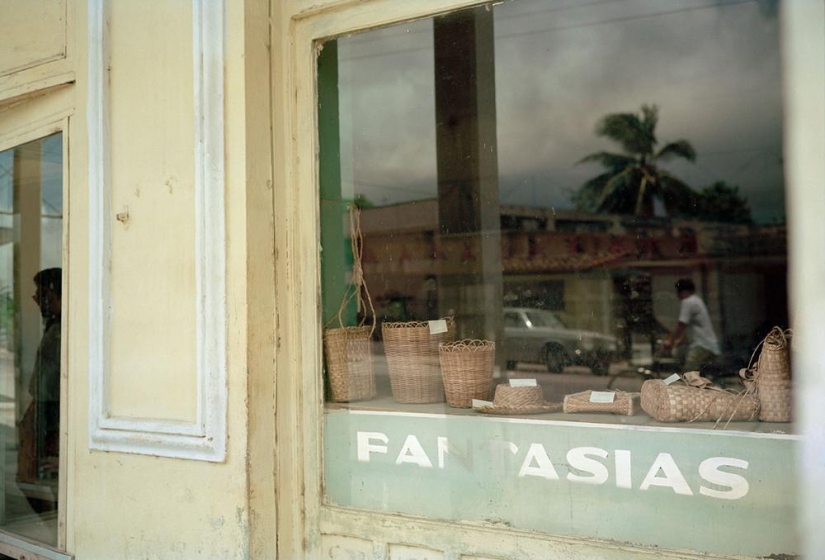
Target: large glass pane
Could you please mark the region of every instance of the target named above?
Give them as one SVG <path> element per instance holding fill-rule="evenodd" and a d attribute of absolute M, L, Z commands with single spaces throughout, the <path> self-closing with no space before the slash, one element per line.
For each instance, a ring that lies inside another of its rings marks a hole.
<path fill-rule="evenodd" d="M 0 153 L 0 409 L 2 416 L 0 451 L 0 528 L 53 545 L 57 543 L 57 513 L 59 446 L 61 335 L 63 172 L 62 135 L 58 133 Z"/>
<path fill-rule="evenodd" d="M 326 500 L 338 505 L 458 521 L 467 520 L 548 533 L 748 556 L 794 551 L 794 478 L 787 475 L 794 442 L 791 416 L 760 418 L 761 400 L 739 375 L 759 358 L 767 332 L 788 337 L 787 264 L 779 32 L 775 2 L 612 1 L 516 0 L 365 32 L 325 43 L 318 58 L 321 242 L 326 398 L 324 465 Z M 691 519 L 691 531 L 670 531 L 667 519 Z M 734 523 L 745 537 L 733 540 L 714 529 Z M 781 379 L 784 403 L 790 409 L 789 380 Z M 639 402 L 646 386 L 655 400 Z"/>
<path fill-rule="evenodd" d="M 622 2 L 574 3 L 523 0 L 380 29 L 326 43 L 319 59 L 324 316 L 329 325 L 375 323 L 373 353 L 376 393 L 369 407 L 443 403 L 440 387 L 429 396 L 398 396 L 392 348 L 383 339 L 386 324 L 451 318 L 449 339 L 486 339 L 495 343 L 494 385 L 515 378 L 536 379 L 549 402 L 583 390 L 638 391 L 645 380 L 695 370 L 722 388 L 742 389 L 738 372 L 752 363 L 753 353 L 772 326 L 788 327 L 779 42 L 774 3 L 719 4 Z M 349 302 L 340 322 L 336 314 L 354 278 L 365 280 L 375 312 Z M 358 206 L 361 241 L 355 249 L 362 273 L 354 276 L 348 205 Z M 437 357 L 429 358 L 435 386 L 441 374 Z M 332 401 L 363 400 L 356 395 L 329 395 Z M 461 413 L 461 409 L 438 404 L 429 408 Z M 763 424 L 738 425 L 738 429 L 766 429 Z M 611 422 L 610 416 L 574 418 Z"/>

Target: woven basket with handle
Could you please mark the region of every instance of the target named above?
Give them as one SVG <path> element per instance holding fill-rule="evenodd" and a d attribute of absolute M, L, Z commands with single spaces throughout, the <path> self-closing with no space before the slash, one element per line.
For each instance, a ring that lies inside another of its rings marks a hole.
<path fill-rule="evenodd" d="M 363 242 L 360 225 L 360 210 L 351 205 L 349 209 L 352 232 L 351 245 L 354 260 L 352 282 L 345 291 L 337 313 L 338 327 L 330 327 L 336 317 L 329 320 L 323 333 L 324 351 L 329 397 L 333 402 L 348 402 L 370 399 L 376 396 L 376 390 L 372 351 L 372 337 L 375 327 L 374 323 L 367 325 L 368 315 L 374 318 L 375 314 L 372 302 L 363 275 L 361 265 L 361 249 Z M 358 311 L 364 311 L 358 326 L 344 326 L 343 314 L 345 309 L 354 300 Z"/>

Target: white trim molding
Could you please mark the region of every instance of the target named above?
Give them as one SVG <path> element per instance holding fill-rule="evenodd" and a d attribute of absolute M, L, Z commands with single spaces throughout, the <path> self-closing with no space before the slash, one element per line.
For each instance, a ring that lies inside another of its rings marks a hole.
<path fill-rule="evenodd" d="M 111 414 L 110 395 L 109 333 L 111 321 L 110 277 L 112 208 L 109 175 L 108 77 L 109 55 L 107 0 L 88 0 L 89 87 L 88 92 L 89 172 L 89 444 L 91 449 L 220 462 L 226 455 L 227 376 L 226 353 L 226 314 L 224 152 L 224 1 L 192 0 L 193 23 L 195 191 L 195 237 L 197 413 L 194 423 L 151 418 L 118 417 Z"/>

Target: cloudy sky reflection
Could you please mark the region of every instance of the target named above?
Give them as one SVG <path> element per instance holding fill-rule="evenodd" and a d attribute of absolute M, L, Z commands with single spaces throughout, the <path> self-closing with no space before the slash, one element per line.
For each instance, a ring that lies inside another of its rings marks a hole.
<path fill-rule="evenodd" d="M 618 147 L 593 134 L 595 123 L 607 113 L 637 111 L 644 103 L 660 106 L 659 145 L 681 139 L 689 140 L 697 151 L 697 162 L 663 165 L 698 190 L 720 179 L 737 186 L 750 202 L 756 222 L 784 222 L 784 196 L 782 170 L 782 109 L 778 19 L 775 2 L 760 0 L 517 0 L 494 7 L 498 162 L 501 203 L 569 209 L 571 192 L 601 169 L 594 165 L 575 165 L 584 155 L 601 150 L 618 151 Z M 339 81 L 341 124 L 342 175 L 345 195 L 360 194 L 381 205 L 436 196 L 434 72 L 431 19 L 364 33 L 339 40 Z"/>

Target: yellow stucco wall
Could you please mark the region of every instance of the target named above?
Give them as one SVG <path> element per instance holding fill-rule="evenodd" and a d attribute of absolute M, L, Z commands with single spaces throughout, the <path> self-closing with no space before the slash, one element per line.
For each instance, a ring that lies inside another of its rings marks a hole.
<path fill-rule="evenodd" d="M 148 3 L 115 2 L 110 5 L 108 28 L 110 40 L 110 145 L 109 160 L 112 213 L 128 212 L 128 222 L 112 221 L 111 306 L 109 380 L 111 411 L 116 416 L 192 421 L 198 408 L 196 379 L 194 207 L 193 17 L 191 3 L 157 1 Z M 243 35 L 243 5 L 236 3 L 227 7 L 225 132 L 226 136 L 227 326 L 227 432 L 231 434 L 223 463 L 89 450 L 88 351 L 88 305 L 87 199 L 86 107 L 78 102 L 70 138 L 72 153 L 69 262 L 70 268 L 69 425 L 67 549 L 81 558 L 241 558 L 246 555 L 249 518 L 247 503 L 246 443 L 245 190 Z M 88 83 L 85 65 L 79 64 L 76 98 L 86 100 Z M 79 30 L 87 29 L 86 3 L 75 2 Z M 85 61 L 89 46 L 83 33 L 78 33 L 79 59 Z"/>

